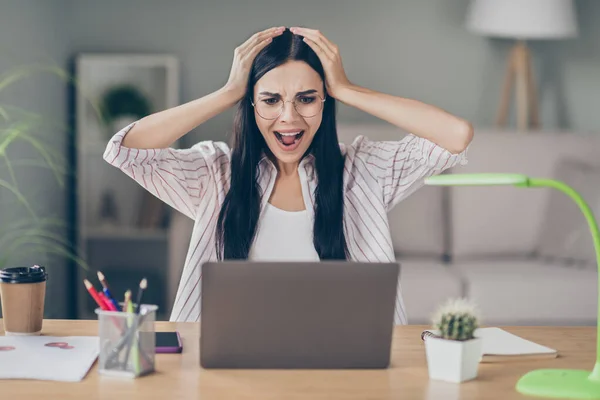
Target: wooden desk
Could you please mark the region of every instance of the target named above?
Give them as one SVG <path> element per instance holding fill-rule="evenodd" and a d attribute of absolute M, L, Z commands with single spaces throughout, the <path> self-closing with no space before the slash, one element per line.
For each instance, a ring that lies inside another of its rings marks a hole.
<path fill-rule="evenodd" d="M 95 365 L 81 383 L 68 383 L 37 381 L 0 381 L 1 398 L 16 399 L 34 397 L 64 399 L 94 399 L 98 398 L 132 400 L 153 398 L 168 399 L 286 399 L 444 399 L 511 399 L 526 398 L 515 391 L 514 386 L 520 376 L 530 370 L 540 368 L 574 368 L 591 370 L 595 360 L 596 329 L 592 327 L 502 327 L 508 331 L 539 343 L 558 349 L 560 354 L 557 359 L 493 364 L 481 364 L 477 380 L 458 384 L 430 381 L 428 377 L 424 346 L 420 338 L 424 326 L 402 326 L 395 329 L 392 353 L 392 368 L 385 370 L 320 370 L 203 370 L 199 365 L 199 324 L 157 322 L 157 331 L 180 330 L 184 344 L 184 354 L 158 354 L 156 362 L 157 373 L 133 380 L 98 375 Z M 97 335 L 97 321 L 80 321 L 46 320 L 43 326 L 43 334 L 52 336 Z M 4 332 L 0 319 L 0 335 Z"/>

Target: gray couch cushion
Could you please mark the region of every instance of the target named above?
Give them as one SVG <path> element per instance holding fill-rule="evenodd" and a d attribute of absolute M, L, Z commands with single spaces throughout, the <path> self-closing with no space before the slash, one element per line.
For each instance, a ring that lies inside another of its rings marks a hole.
<path fill-rule="evenodd" d="M 472 261 L 458 263 L 454 266 L 464 279 L 466 284 L 466 295 L 477 303 L 481 311 L 483 324 L 500 325 L 506 324 L 523 325 L 592 325 L 596 324 L 597 302 L 597 273 L 591 270 L 571 267 L 539 261 L 525 260 Z"/>
<path fill-rule="evenodd" d="M 538 244 L 538 237 L 545 214 L 544 209 L 550 189 L 528 189 L 500 187 L 452 187 L 450 199 L 451 215 L 451 239 L 452 257 L 464 259 L 479 256 L 523 256 L 533 254 Z M 469 150 L 469 164 L 460 167 L 454 173 L 522 173 L 537 177 L 552 177 L 557 161 L 567 156 L 589 161 L 598 159 L 600 152 L 600 135 L 568 134 L 545 132 L 528 133 L 476 130 L 476 134 Z"/>
<path fill-rule="evenodd" d="M 463 296 L 463 289 L 461 281 L 452 268 L 445 264 L 424 259 L 412 258 L 400 258 L 396 260 L 400 263 L 400 279 L 401 291 L 406 309 L 409 324 L 430 324 L 433 314 L 439 306 L 445 302 L 448 298 L 457 298 Z"/>
<path fill-rule="evenodd" d="M 552 260 L 577 263 L 595 270 L 597 269 L 597 262 L 591 234 L 587 221 L 577 205 L 570 197 L 558 190 L 553 190 L 550 194 L 540 237 L 539 255 Z M 564 159 L 557 165 L 555 177 L 570 186 L 582 196 L 593 212 L 597 221 L 600 215 L 600 167 L 591 165 L 577 160 Z"/>
<path fill-rule="evenodd" d="M 445 228 L 442 204 L 443 191 L 448 189 L 442 187 L 424 186 L 402 201 L 388 212 L 392 242 L 397 255 L 406 257 L 425 256 L 440 257 L 448 252 L 445 239 Z"/>

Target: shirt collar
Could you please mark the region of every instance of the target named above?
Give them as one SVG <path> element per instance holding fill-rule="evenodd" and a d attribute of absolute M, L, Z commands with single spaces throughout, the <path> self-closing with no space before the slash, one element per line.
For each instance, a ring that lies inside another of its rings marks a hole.
<path fill-rule="evenodd" d="M 299 163 L 299 169 L 304 167 L 307 173 L 307 177 L 311 180 L 314 179 L 314 169 L 315 171 L 314 163 L 315 157 L 312 153 L 308 153 Z M 259 167 L 264 164 L 271 168 L 275 168 L 275 166 L 263 150 L 261 157 L 259 161 Z"/>

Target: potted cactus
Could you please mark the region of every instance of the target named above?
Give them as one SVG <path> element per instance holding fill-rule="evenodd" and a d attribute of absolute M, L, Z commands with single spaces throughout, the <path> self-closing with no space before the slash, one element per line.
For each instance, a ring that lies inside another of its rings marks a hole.
<path fill-rule="evenodd" d="M 438 309 L 433 318 L 434 336 L 429 336 L 425 341 L 426 354 L 428 366 L 429 378 L 451 382 L 462 382 L 473 379 L 477 376 L 482 350 L 482 339 L 475 336 L 475 332 L 479 324 L 479 318 L 474 304 L 465 299 L 450 299 Z"/>

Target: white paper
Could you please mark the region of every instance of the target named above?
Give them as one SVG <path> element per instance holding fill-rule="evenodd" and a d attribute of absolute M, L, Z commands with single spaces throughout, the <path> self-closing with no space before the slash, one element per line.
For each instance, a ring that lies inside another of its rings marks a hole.
<path fill-rule="evenodd" d="M 497 327 L 488 327 L 475 329 L 474 336 L 482 338 L 482 354 L 485 356 L 500 356 L 523 355 L 555 354 L 556 350 L 533 342 L 520 337 Z M 440 331 L 434 330 L 426 330 L 437 335 Z"/>
<path fill-rule="evenodd" d="M 522 355 L 545 354 L 552 354 L 557 351 L 547 347 L 525 339 L 510 333 L 500 328 L 491 327 L 489 328 L 480 328 L 475 331 L 475 336 L 482 337 L 482 351 L 484 355 Z"/>
<path fill-rule="evenodd" d="M 0 379 L 29 379 L 74 382 L 81 381 L 86 375 L 99 354 L 99 340 L 97 336 L 77 336 L 65 337 L 43 336 L 0 336 Z"/>

